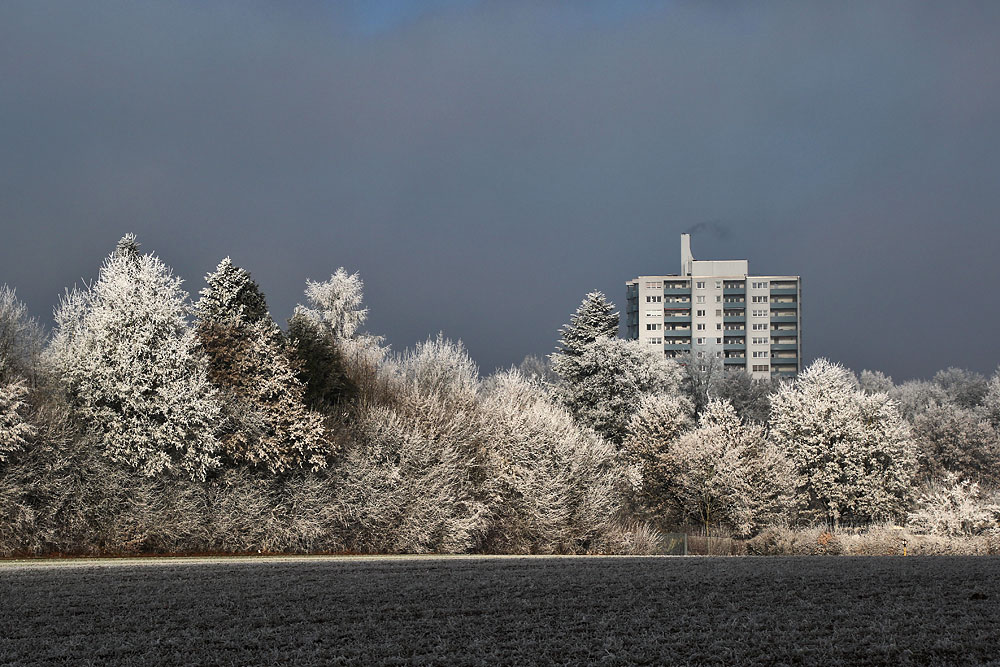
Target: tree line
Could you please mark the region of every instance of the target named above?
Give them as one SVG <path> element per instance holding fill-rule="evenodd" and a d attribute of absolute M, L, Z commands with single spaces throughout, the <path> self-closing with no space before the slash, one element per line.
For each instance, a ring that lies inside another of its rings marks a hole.
<path fill-rule="evenodd" d="M 747 373 L 673 360 L 637 342 L 618 339 L 618 313 L 602 293 L 589 293 L 562 331 L 557 350 L 548 359 L 527 358 L 519 367 L 482 377 L 462 345 L 439 336 L 396 354 L 364 329 L 363 282 L 340 268 L 327 281 L 306 283 L 303 300 L 282 329 L 271 316 L 263 293 L 247 270 L 224 258 L 193 300 L 170 269 L 128 234 L 105 259 L 93 284 L 66 290 L 55 311 L 55 328 L 47 333 L 9 287 L 0 288 L 0 554 L 250 551 L 551 553 L 655 553 L 659 533 L 683 527 L 750 537 L 771 526 L 905 523 L 928 533 L 955 535 L 996 532 L 1000 380 L 952 368 L 930 380 L 896 384 L 878 372 L 854 373 L 821 358 L 792 381 L 753 381 Z"/>

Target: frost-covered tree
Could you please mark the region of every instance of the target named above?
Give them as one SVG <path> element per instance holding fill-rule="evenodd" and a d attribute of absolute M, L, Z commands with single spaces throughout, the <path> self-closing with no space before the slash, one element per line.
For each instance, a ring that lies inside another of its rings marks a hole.
<path fill-rule="evenodd" d="M 900 417 L 895 404 L 884 394 L 867 395 L 858 389 L 853 374 L 841 366 L 820 358 L 799 375 L 795 383 L 782 389 L 772 400 L 771 431 L 773 440 L 792 460 L 798 475 L 797 499 L 800 513 L 804 518 L 829 521 L 836 525 L 843 521 L 866 522 L 897 517 L 904 512 L 910 491 L 915 461 L 914 447 L 907 426 Z"/>
<path fill-rule="evenodd" d="M 890 377 L 880 371 L 862 370 L 859 376 L 859 385 L 862 391 L 869 394 L 880 393 L 890 393 L 895 389 L 895 385 Z"/>
<path fill-rule="evenodd" d="M 665 453 L 664 466 L 668 480 L 668 492 L 681 518 L 698 520 L 708 533 L 713 525 L 728 525 L 741 534 L 750 534 L 763 525 L 777 522 L 782 518 L 791 497 L 794 475 L 790 462 L 779 450 L 768 442 L 763 425 L 741 422 L 734 408 L 725 401 L 711 400 L 700 417 L 698 427 L 670 443 Z"/>
<path fill-rule="evenodd" d="M 637 510 L 651 520 L 664 517 L 671 498 L 672 467 L 666 454 L 670 445 L 680 436 L 695 426 L 693 404 L 686 397 L 662 394 L 654 394 L 643 398 L 629 422 L 628 433 L 623 443 L 623 451 L 630 460 L 639 466 L 641 480 L 636 490 Z"/>
<path fill-rule="evenodd" d="M 153 254 L 140 255 L 134 235 L 126 235 L 102 265 L 96 282 L 88 289 L 69 291 L 56 311 L 56 329 L 47 354 L 65 385 L 72 403 L 85 423 L 103 442 L 105 453 L 114 461 L 129 465 L 148 476 L 181 469 L 192 477 L 201 479 L 218 464 L 214 427 L 219 413 L 204 358 L 195 352 L 194 332 L 188 325 L 187 293 L 181 289 L 181 281 Z"/>
<path fill-rule="evenodd" d="M 383 370 L 391 387 L 391 399 L 387 405 L 366 405 L 352 425 L 357 438 L 346 450 L 335 473 L 342 516 L 347 517 L 346 533 L 355 535 L 351 548 L 360 551 L 420 552 L 465 552 L 478 547 L 488 526 L 488 510 L 480 491 L 485 476 L 482 436 L 477 406 L 478 372 L 462 345 L 437 337 L 389 361 Z"/>
<path fill-rule="evenodd" d="M 27 443 L 26 439 L 34 435 L 36 429 L 27 421 L 26 414 L 27 406 L 26 399 L 28 391 L 23 381 L 16 381 L 0 385 L 0 463 L 7 461 L 11 454 L 23 448 Z"/>
<path fill-rule="evenodd" d="M 328 408 L 355 394 L 357 381 L 350 373 L 350 366 L 373 368 L 384 358 L 380 337 L 361 334 L 360 329 L 367 317 L 367 309 L 361 307 L 363 288 L 363 282 L 358 274 L 349 274 L 341 267 L 325 282 L 307 281 L 305 305 L 298 305 L 289 323 L 288 336 L 290 349 L 297 364 L 299 376 L 306 386 L 306 400 L 308 404 Z"/>
<path fill-rule="evenodd" d="M 532 379 L 536 379 L 545 384 L 553 384 L 558 381 L 558 377 L 552 369 L 551 361 L 547 358 L 528 355 L 517 365 L 516 369 L 527 378 Z"/>
<path fill-rule="evenodd" d="M 915 417 L 912 430 L 917 450 L 920 476 L 926 481 L 943 479 L 947 472 L 956 473 L 961 479 L 976 480 L 991 485 L 1000 484 L 1000 443 L 995 429 L 980 412 L 951 405 L 930 408 Z"/>
<path fill-rule="evenodd" d="M 484 397 L 482 431 L 489 447 L 487 483 L 492 497 L 490 530 L 484 546 L 488 551 L 506 553 L 572 553 L 606 550 L 624 520 L 624 504 L 627 492 L 635 482 L 636 471 L 614 448 L 588 429 L 577 424 L 565 409 L 551 401 L 540 382 L 511 371 L 493 377 Z"/>
<path fill-rule="evenodd" d="M 38 366 L 39 358 L 44 345 L 44 333 L 39 323 L 29 315 L 27 308 L 17 297 L 15 291 L 3 284 L 0 288 L 0 382 L 11 382 L 20 377 L 33 383 Z"/>
<path fill-rule="evenodd" d="M 733 407 L 742 420 L 765 424 L 769 420 L 771 395 L 777 391 L 783 383 L 781 379 L 754 379 L 746 370 L 739 369 L 735 370 L 727 370 L 714 376 L 707 393 L 713 399 L 728 401 Z"/>
<path fill-rule="evenodd" d="M 554 390 L 556 396 L 581 424 L 588 426 L 616 445 L 620 445 L 626 436 L 630 419 L 644 397 L 657 394 L 677 395 L 680 391 L 681 369 L 676 363 L 665 358 L 662 353 L 638 341 L 628 341 L 615 338 L 600 338 L 583 347 L 579 355 L 554 354 L 552 358 L 554 371 L 561 377 Z"/>
<path fill-rule="evenodd" d="M 971 409 L 981 405 L 988 391 L 988 379 L 981 374 L 967 370 L 953 367 L 949 368 L 938 372 L 934 377 L 933 382 L 943 389 L 954 404 L 962 408 Z"/>
<path fill-rule="evenodd" d="M 594 291 L 587 294 L 575 313 L 571 316 L 570 323 L 560 329 L 561 337 L 558 350 L 552 357 L 554 367 L 557 359 L 565 365 L 565 357 L 574 357 L 581 356 L 586 348 L 598 340 L 617 337 L 619 325 L 619 315 L 614 306 L 601 291 Z"/>
<path fill-rule="evenodd" d="M 937 383 L 920 380 L 913 380 L 902 383 L 889 392 L 889 396 L 898 404 L 900 413 L 907 421 L 912 422 L 916 417 L 932 408 L 939 407 L 952 404 L 948 394 Z"/>
<path fill-rule="evenodd" d="M 1000 430 L 1000 369 L 991 378 L 988 385 L 988 390 L 983 402 L 983 409 L 986 417 L 994 428 Z"/>
<path fill-rule="evenodd" d="M 224 452 L 234 463 L 260 466 L 274 473 L 283 473 L 298 467 L 306 467 L 315 470 L 326 467 L 329 447 L 320 415 L 308 409 L 304 402 L 305 387 L 297 377 L 280 332 L 268 313 L 265 298 L 246 270 L 236 266 L 226 257 L 206 279 L 207 284 L 196 306 L 198 340 L 208 361 L 209 377 L 225 399 L 226 417 L 220 436 Z"/>

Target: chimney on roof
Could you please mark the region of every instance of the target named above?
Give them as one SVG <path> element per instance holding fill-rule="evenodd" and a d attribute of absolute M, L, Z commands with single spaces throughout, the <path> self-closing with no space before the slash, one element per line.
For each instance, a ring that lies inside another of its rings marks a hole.
<path fill-rule="evenodd" d="M 691 236 L 687 233 L 683 233 L 681 236 L 681 275 L 688 276 L 692 275 L 692 268 L 693 257 L 691 251 L 691 243 L 690 245 Z"/>

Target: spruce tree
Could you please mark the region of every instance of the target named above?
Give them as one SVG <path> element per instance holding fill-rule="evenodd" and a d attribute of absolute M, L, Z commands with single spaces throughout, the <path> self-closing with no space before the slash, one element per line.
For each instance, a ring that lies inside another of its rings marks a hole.
<path fill-rule="evenodd" d="M 563 337 L 559 340 L 560 348 L 557 354 L 567 356 L 580 356 L 586 347 L 601 338 L 613 338 L 617 336 L 619 327 L 619 313 L 614 311 L 614 304 L 610 302 L 602 292 L 595 291 L 587 294 L 568 324 L 559 330 Z"/>
<path fill-rule="evenodd" d="M 209 378 L 225 398 L 226 411 L 225 427 L 220 435 L 226 456 L 234 463 L 255 465 L 277 473 L 304 466 L 314 470 L 326 467 L 329 448 L 320 415 L 308 409 L 303 400 L 305 388 L 297 377 L 280 332 L 267 311 L 266 300 L 249 273 L 226 258 L 206 278 L 207 284 L 196 307 L 198 340 L 208 359 Z"/>

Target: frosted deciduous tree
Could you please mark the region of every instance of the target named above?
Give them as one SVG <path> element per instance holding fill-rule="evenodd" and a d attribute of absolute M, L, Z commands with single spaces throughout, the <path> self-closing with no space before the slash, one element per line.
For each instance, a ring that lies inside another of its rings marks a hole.
<path fill-rule="evenodd" d="M 301 466 L 315 470 L 326 467 L 329 447 L 320 415 L 308 409 L 303 400 L 305 389 L 297 377 L 286 351 L 281 333 L 268 313 L 265 298 L 246 270 L 236 266 L 226 257 L 206 279 L 207 284 L 196 306 L 198 339 L 208 361 L 209 377 L 225 399 L 226 424 L 220 435 L 224 453 L 234 462 L 259 466 L 275 473 L 283 473 Z"/>
<path fill-rule="evenodd" d="M 346 520 L 345 533 L 355 536 L 351 547 L 360 551 L 424 552 L 434 551 L 455 552 L 470 551 L 479 545 L 488 525 L 488 509 L 480 494 L 484 473 L 482 438 L 476 395 L 479 383 L 477 369 L 460 343 L 453 343 L 440 336 L 422 344 L 387 363 L 384 371 L 392 388 L 389 404 L 365 406 L 359 410 L 353 427 L 357 437 L 344 454 L 336 471 L 339 513 Z"/>
<path fill-rule="evenodd" d="M 195 353 L 194 333 L 186 321 L 189 311 L 181 282 L 156 256 L 140 254 L 134 236 L 126 235 L 102 265 L 97 281 L 89 289 L 69 291 L 56 311 L 56 329 L 48 351 L 52 365 L 65 383 L 71 401 L 82 419 L 104 444 L 105 453 L 114 461 L 129 465 L 148 476 L 179 469 L 200 480 L 217 464 L 218 443 L 213 431 L 219 412 L 203 356 Z"/>
<path fill-rule="evenodd" d="M 779 389 L 782 383 L 781 379 L 754 379 L 746 370 L 728 370 L 715 374 L 708 388 L 708 394 L 715 399 L 728 401 L 733 407 L 742 420 L 765 424 L 769 420 L 771 395 Z"/>
<path fill-rule="evenodd" d="M 36 429 L 27 421 L 25 413 L 27 408 L 26 398 L 28 391 L 23 381 L 16 381 L 0 385 L 0 463 L 7 461 L 11 454 L 23 448 L 27 443 L 26 439 L 34 435 Z"/>
<path fill-rule="evenodd" d="M 32 383 L 36 374 L 39 359 L 44 343 L 44 333 L 39 323 L 28 314 L 27 307 L 18 299 L 14 290 L 3 284 L 0 288 L 0 382 L 10 382 L 22 377 Z"/>
<path fill-rule="evenodd" d="M 576 553 L 604 549 L 624 520 L 624 505 L 629 489 L 636 483 L 637 470 L 611 446 L 588 429 L 577 424 L 565 409 L 551 401 L 541 383 L 512 370 L 493 377 L 483 399 L 483 433 L 489 449 L 488 482 L 492 497 L 490 530 L 484 545 L 487 551 L 506 553 Z"/>
<path fill-rule="evenodd" d="M 326 282 L 307 281 L 305 305 L 298 305 L 289 323 L 288 337 L 290 349 L 297 364 L 299 377 L 306 385 L 306 401 L 310 404 L 329 408 L 356 392 L 356 379 L 351 376 L 350 366 L 372 369 L 384 358 L 380 337 L 361 334 L 360 329 L 367 317 L 367 309 L 361 307 L 363 288 L 363 282 L 358 274 L 349 274 L 340 267 Z"/>
<path fill-rule="evenodd" d="M 779 450 L 768 442 L 763 425 L 741 422 L 735 410 L 728 402 L 711 400 L 700 417 L 698 427 L 668 445 L 664 462 L 670 495 L 681 517 L 698 520 L 708 532 L 713 525 L 723 524 L 731 527 L 741 534 L 750 534 L 763 525 L 776 522 L 783 516 L 791 497 L 793 473 L 790 462 Z"/>
<path fill-rule="evenodd" d="M 880 371 L 862 370 L 859 376 L 859 385 L 862 391 L 869 394 L 878 393 L 889 393 L 895 389 L 895 385 L 890 377 Z"/>
<path fill-rule="evenodd" d="M 836 526 L 842 521 L 866 522 L 902 516 L 908 500 L 915 463 L 914 447 L 907 426 L 900 417 L 895 404 L 886 394 L 865 394 L 858 389 L 854 375 L 841 366 L 820 358 L 800 374 L 795 383 L 782 389 L 772 400 L 771 431 L 773 440 L 791 459 L 798 475 L 797 502 L 801 516 L 806 519 L 831 521 Z"/>
<path fill-rule="evenodd" d="M 954 404 L 962 408 L 971 409 L 981 405 L 988 391 L 988 381 L 986 377 L 976 372 L 954 367 L 950 367 L 935 374 L 933 382 L 944 390 Z"/>
<path fill-rule="evenodd" d="M 673 469 L 667 454 L 671 444 L 684 433 L 692 429 L 695 425 L 693 404 L 686 397 L 663 394 L 654 394 L 643 398 L 629 421 L 628 432 L 623 444 L 623 451 L 630 460 L 639 466 L 641 480 L 636 490 L 637 510 L 648 519 L 655 520 L 666 515 L 671 497 L 672 473 Z"/>
<path fill-rule="evenodd" d="M 957 474 L 961 479 L 976 480 L 991 485 L 1000 484 L 1000 445 L 996 431 L 980 411 L 961 408 L 954 404 L 929 408 L 915 417 L 912 430 L 917 450 L 919 474 L 925 481 L 940 480 L 949 472 Z"/>
<path fill-rule="evenodd" d="M 897 403 L 900 413 L 907 421 L 911 422 L 919 415 L 933 408 L 952 404 L 949 395 L 937 383 L 920 380 L 913 380 L 902 383 L 888 392 L 890 397 Z"/>
<path fill-rule="evenodd" d="M 994 428 L 1000 430 L 1000 369 L 991 378 L 988 385 L 988 390 L 983 402 L 983 407 L 986 417 Z"/>

